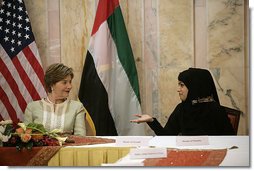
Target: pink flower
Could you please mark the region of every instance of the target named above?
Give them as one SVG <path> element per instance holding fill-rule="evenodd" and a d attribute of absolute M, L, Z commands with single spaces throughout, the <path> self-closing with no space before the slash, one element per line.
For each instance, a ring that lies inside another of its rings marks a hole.
<path fill-rule="evenodd" d="M 32 129 L 31 128 L 27 128 L 25 132 L 27 134 L 31 134 L 32 133 Z"/>
<path fill-rule="evenodd" d="M 20 127 L 21 128 L 17 128 L 16 130 L 16 133 L 19 134 L 19 135 L 24 133 L 24 129 Z"/>
<path fill-rule="evenodd" d="M 21 134 L 21 138 L 22 142 L 26 142 L 24 143 L 28 142 L 31 138 L 31 135 L 29 134 Z"/>

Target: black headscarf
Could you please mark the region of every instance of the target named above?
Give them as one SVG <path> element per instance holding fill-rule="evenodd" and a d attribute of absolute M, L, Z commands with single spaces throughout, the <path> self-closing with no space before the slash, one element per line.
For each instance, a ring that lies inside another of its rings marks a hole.
<path fill-rule="evenodd" d="M 179 74 L 178 79 L 178 80 L 183 82 L 186 86 L 188 89 L 188 94 L 186 99 L 186 103 L 190 103 L 194 100 L 205 98 L 209 97 L 209 96 L 213 97 L 213 98 L 216 102 L 220 104 L 216 89 L 213 79 L 209 71 L 205 69 L 195 68 L 189 68 L 189 69 L 184 71 Z"/>

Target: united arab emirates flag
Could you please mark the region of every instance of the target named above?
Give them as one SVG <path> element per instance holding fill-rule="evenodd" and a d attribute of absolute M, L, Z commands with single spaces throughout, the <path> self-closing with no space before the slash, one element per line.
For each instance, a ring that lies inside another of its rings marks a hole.
<path fill-rule="evenodd" d="M 99 0 L 95 19 L 84 66 L 79 93 L 79 98 L 87 110 L 90 114 L 96 129 L 96 135 L 118 135 L 122 136 L 133 135 L 145 135 L 144 124 L 129 123 L 132 118 L 133 120 L 133 114 L 141 114 L 140 97 L 139 91 L 138 76 L 132 51 L 127 32 L 118 0 Z"/>

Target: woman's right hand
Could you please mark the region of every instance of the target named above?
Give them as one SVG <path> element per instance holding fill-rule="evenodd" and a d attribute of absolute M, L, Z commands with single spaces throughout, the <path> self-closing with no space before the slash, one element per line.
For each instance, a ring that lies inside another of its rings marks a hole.
<path fill-rule="evenodd" d="M 139 118 L 137 119 L 130 120 L 130 122 L 139 123 L 148 122 L 152 122 L 154 120 L 150 115 L 146 114 L 140 115 L 142 114 L 135 114 L 133 115 Z"/>

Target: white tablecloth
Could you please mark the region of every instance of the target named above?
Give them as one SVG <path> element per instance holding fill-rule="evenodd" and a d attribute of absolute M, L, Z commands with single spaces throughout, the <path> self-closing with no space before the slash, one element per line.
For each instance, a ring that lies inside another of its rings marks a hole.
<path fill-rule="evenodd" d="M 249 136 L 208 136 L 208 145 L 202 145 L 184 146 L 180 146 L 176 144 L 176 136 L 154 136 L 149 142 L 149 146 L 160 147 L 172 148 L 185 149 L 220 149 L 231 148 L 232 146 L 236 146 L 239 148 L 228 150 L 228 151 L 224 159 L 220 165 L 221 166 L 250 166 L 250 155 L 249 140 L 250 142 Z M 109 164 L 108 166 L 121 166 L 126 165 L 126 166 L 130 165 L 141 166 L 144 159 L 130 159 L 130 155 L 128 155 L 113 164 Z"/>

